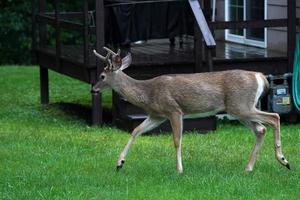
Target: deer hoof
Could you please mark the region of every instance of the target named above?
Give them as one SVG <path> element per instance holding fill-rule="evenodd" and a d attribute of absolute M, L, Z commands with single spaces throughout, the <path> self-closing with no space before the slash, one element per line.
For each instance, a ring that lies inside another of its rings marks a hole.
<path fill-rule="evenodd" d="M 249 166 L 246 166 L 245 171 L 246 172 L 252 172 L 253 171 L 253 167 Z"/>
<path fill-rule="evenodd" d="M 291 170 L 289 163 L 288 162 L 285 166 L 290 170 Z"/>
<path fill-rule="evenodd" d="M 122 168 L 124 163 L 125 163 L 125 160 L 121 160 L 121 162 L 117 165 L 116 170 L 118 171 Z"/>
<path fill-rule="evenodd" d="M 116 171 L 118 172 L 122 167 L 122 165 L 120 165 L 116 167 Z"/>

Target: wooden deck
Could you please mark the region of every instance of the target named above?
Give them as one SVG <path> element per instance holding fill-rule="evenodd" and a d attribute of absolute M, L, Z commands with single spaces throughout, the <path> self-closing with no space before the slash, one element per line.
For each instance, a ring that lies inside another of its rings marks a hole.
<path fill-rule="evenodd" d="M 186 65 L 194 64 L 194 43 L 193 38 L 184 38 L 182 46 L 179 45 L 178 38 L 176 41 L 175 46 L 170 45 L 169 39 L 160 39 L 147 41 L 140 44 L 133 44 L 131 49 L 133 60 L 132 66 L 153 66 L 157 65 L 162 66 L 166 66 L 182 64 L 188 64 Z M 286 57 L 285 53 L 266 49 L 262 48 L 233 43 L 221 41 L 217 41 L 216 56 L 212 59 L 215 61 L 220 62 L 228 60 L 254 59 L 271 58 L 281 58 Z M 82 46 L 62 46 L 62 57 L 70 60 L 74 62 L 83 63 L 83 50 Z M 55 55 L 55 48 L 47 48 L 42 51 Z M 90 55 L 90 64 L 92 68 L 95 67 L 95 59 L 94 55 Z"/>
<path fill-rule="evenodd" d="M 217 43 L 216 56 L 215 60 L 231 59 L 256 58 L 278 57 L 282 57 L 286 56 L 284 52 L 280 52 L 263 48 L 249 46 L 235 43 L 219 41 Z"/>
<path fill-rule="evenodd" d="M 194 45 L 193 37 L 185 37 L 181 46 L 177 37 L 177 39 L 174 46 L 170 45 L 169 39 L 150 40 L 141 44 L 133 44 L 131 48 L 133 63 L 126 71 L 130 76 L 139 79 L 146 79 L 163 74 L 180 73 L 191 73 L 195 72 Z M 262 72 L 266 74 L 282 74 L 287 72 L 287 56 L 283 53 L 261 48 L 232 43 L 217 41 L 216 51 L 216 55 L 213 59 L 213 71 L 232 69 L 242 69 Z M 96 59 L 94 55 L 89 54 L 89 65 L 85 68 L 84 61 L 83 50 L 82 46 L 62 46 L 60 66 L 56 64 L 54 48 L 46 48 L 38 50 L 41 64 L 43 66 L 47 64 L 49 68 L 77 79 L 79 79 L 88 83 L 92 83 L 97 77 L 90 72 L 96 69 Z M 204 59 L 203 64 L 203 71 L 208 71 L 207 66 Z"/>
<path fill-rule="evenodd" d="M 176 41 L 175 46 L 170 46 L 168 39 L 160 40 L 155 40 L 149 41 L 143 44 L 132 46 L 133 61 L 132 68 L 128 69 L 130 74 L 134 75 L 134 71 L 139 71 L 139 76 L 144 73 L 146 74 L 150 65 L 153 75 L 158 75 L 166 73 L 191 73 L 195 71 L 194 46 L 193 38 L 189 37 L 190 38 L 184 38 L 182 47 L 179 45 L 178 38 Z M 260 71 L 266 74 L 275 73 L 283 73 L 287 72 L 287 57 L 285 53 L 262 48 L 221 41 L 217 41 L 216 54 L 213 58 L 213 70 L 216 71 L 230 69 L 242 69 L 256 71 Z M 208 71 L 205 61 L 203 59 L 203 71 Z M 205 53 L 203 53 L 203 58 L 205 58 Z"/>
<path fill-rule="evenodd" d="M 163 60 L 165 59 L 171 62 L 190 62 L 193 60 L 194 52 L 193 53 L 194 43 L 193 38 L 189 37 L 190 38 L 184 38 L 182 48 L 179 44 L 177 39 L 176 45 L 173 47 L 169 46 L 170 42 L 166 39 L 154 40 L 138 45 L 133 45 L 132 48 L 133 55 L 144 55 L 141 58 L 149 59 L 155 56 L 162 55 L 160 59 Z M 216 55 L 213 60 L 238 59 L 258 58 L 277 57 L 282 57 L 286 56 L 285 53 L 267 49 L 239 44 L 230 42 L 217 41 L 216 50 Z M 176 57 L 180 55 L 180 58 Z"/>

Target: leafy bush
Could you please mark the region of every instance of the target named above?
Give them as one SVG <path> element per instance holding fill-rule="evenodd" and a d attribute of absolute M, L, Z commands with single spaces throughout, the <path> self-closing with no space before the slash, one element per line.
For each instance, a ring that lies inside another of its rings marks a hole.
<path fill-rule="evenodd" d="M 1 0 L 0 5 L 0 64 L 27 64 L 31 63 L 31 37 L 32 19 L 31 21 L 32 1 L 12 0 Z M 82 1 L 77 1 L 75 2 L 66 0 L 66 1 L 60 3 L 60 11 L 80 11 L 82 8 Z M 70 42 L 71 39 L 73 42 L 78 40 L 78 33 L 66 33 L 62 32 L 62 40 L 65 41 Z M 47 1 L 47 11 L 53 11 L 53 1 Z M 47 42 L 54 42 L 54 36 L 51 41 Z M 51 33 L 54 34 L 54 29 Z"/>
<path fill-rule="evenodd" d="M 0 3 L 0 57 L 0 64 L 26 64 L 30 63 L 31 59 L 31 1 L 13 0 L 1 0 Z"/>

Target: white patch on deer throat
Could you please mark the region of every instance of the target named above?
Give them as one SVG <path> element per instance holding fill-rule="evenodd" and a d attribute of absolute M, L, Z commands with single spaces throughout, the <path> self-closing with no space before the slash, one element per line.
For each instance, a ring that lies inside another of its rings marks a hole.
<path fill-rule="evenodd" d="M 213 111 L 202 113 L 186 114 L 182 117 L 185 119 L 201 118 L 211 116 L 216 114 L 221 111 L 223 110 L 213 110 Z"/>
<path fill-rule="evenodd" d="M 257 80 L 258 86 L 255 98 L 254 106 L 256 106 L 261 95 L 262 95 L 264 88 L 264 81 L 261 76 L 261 75 L 257 73 L 256 75 L 255 73 L 255 76 Z"/>

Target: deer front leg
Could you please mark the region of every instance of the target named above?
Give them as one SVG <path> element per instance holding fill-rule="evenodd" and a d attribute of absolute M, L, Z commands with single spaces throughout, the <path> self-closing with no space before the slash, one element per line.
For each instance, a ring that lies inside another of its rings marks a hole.
<path fill-rule="evenodd" d="M 179 173 L 179 174 L 183 172 L 182 162 L 181 151 L 182 132 L 183 126 L 182 118 L 182 114 L 176 113 L 174 115 L 173 113 L 169 119 L 172 127 L 173 132 L 173 136 L 174 144 L 176 151 L 176 165 L 177 173 Z"/>
<path fill-rule="evenodd" d="M 139 126 L 134 129 L 124 149 L 120 155 L 118 160 L 117 163 L 117 170 L 121 169 L 125 161 L 126 156 L 131 146 L 134 142 L 137 136 L 141 135 L 142 134 L 155 128 L 165 121 L 165 119 L 154 118 L 149 116 L 149 117 L 142 122 Z"/>

